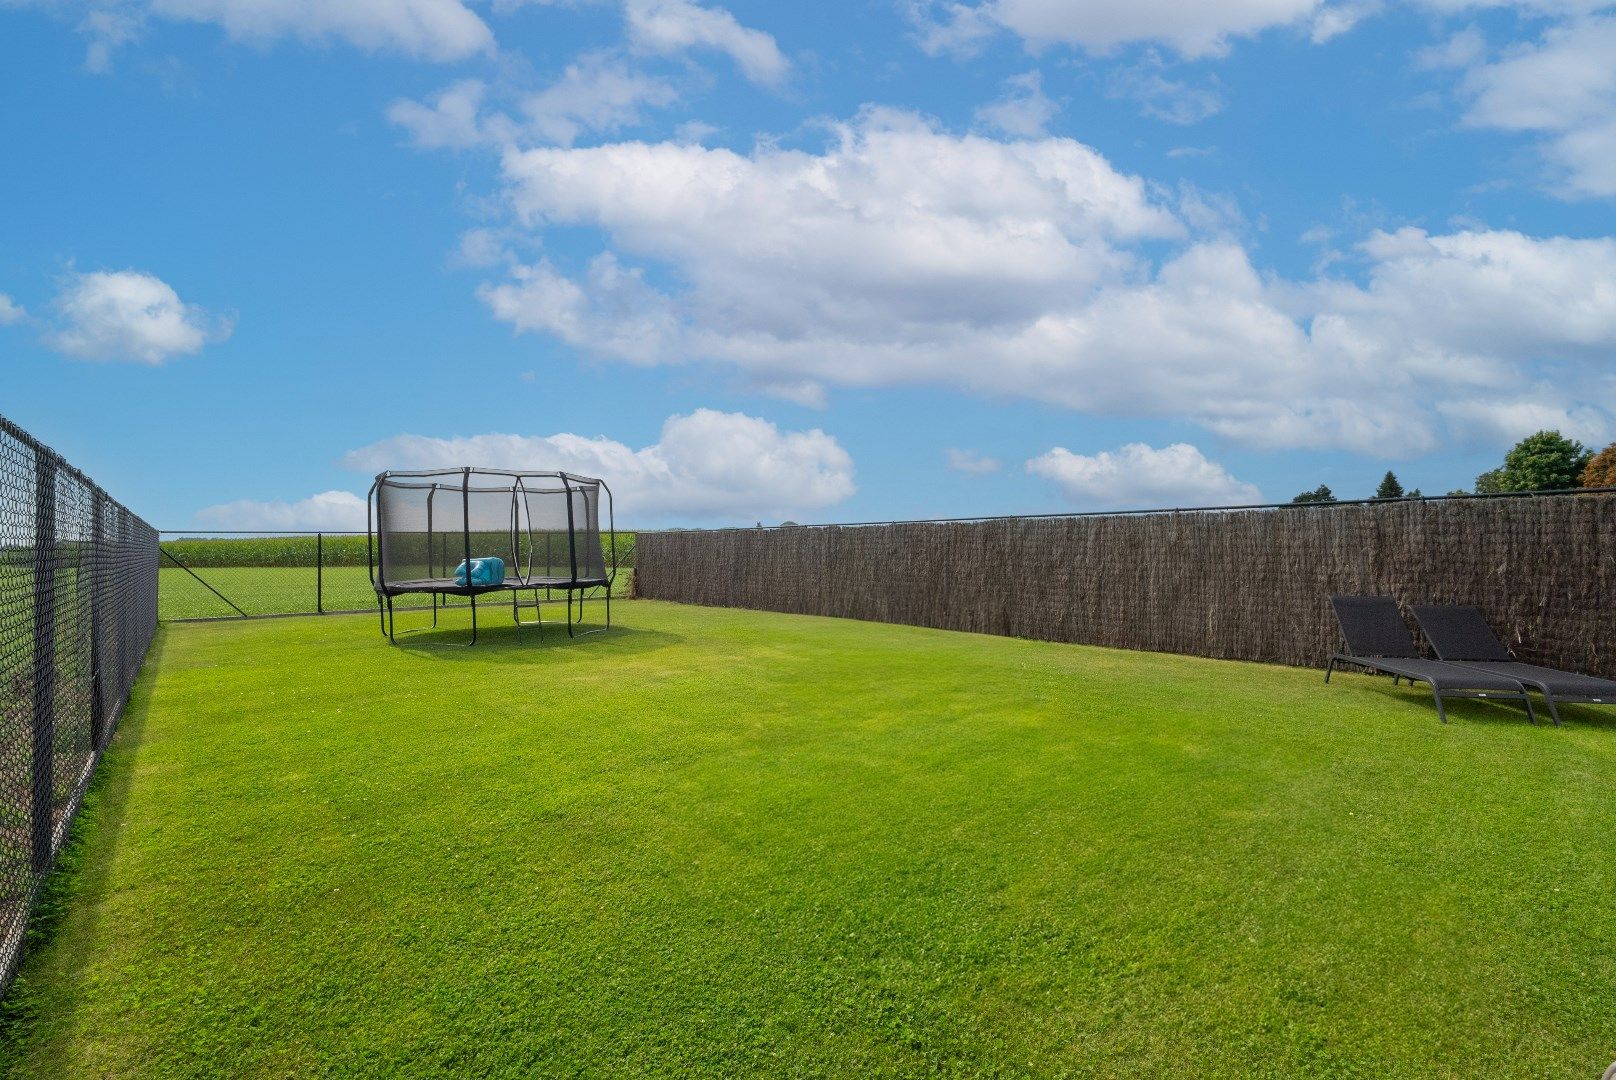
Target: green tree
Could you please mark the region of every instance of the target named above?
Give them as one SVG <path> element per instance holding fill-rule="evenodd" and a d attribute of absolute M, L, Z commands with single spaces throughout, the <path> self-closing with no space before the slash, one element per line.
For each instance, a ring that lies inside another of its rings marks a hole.
<path fill-rule="evenodd" d="M 1576 487 L 1592 456 L 1579 442 L 1566 438 L 1557 431 L 1540 431 L 1521 440 L 1507 453 L 1502 467 L 1481 474 L 1476 480 L 1476 492 L 1481 493 L 1542 490 L 1563 490 Z"/>
<path fill-rule="evenodd" d="M 1400 482 L 1393 471 L 1388 470 L 1385 475 L 1375 493 L 1374 498 L 1379 499 L 1396 499 L 1405 497 L 1405 492 Z"/>
<path fill-rule="evenodd" d="M 1616 485 L 1616 442 L 1614 442 L 1592 457 L 1581 473 L 1581 486 L 1585 488 L 1611 487 Z"/>
<path fill-rule="evenodd" d="M 1418 487 L 1407 492 L 1406 497 L 1410 499 L 1416 499 L 1423 498 L 1423 493 Z"/>
<path fill-rule="evenodd" d="M 1338 501 L 1329 487 L 1322 483 L 1316 489 L 1298 494 L 1292 500 L 1292 504 L 1313 504 L 1334 503 Z"/>

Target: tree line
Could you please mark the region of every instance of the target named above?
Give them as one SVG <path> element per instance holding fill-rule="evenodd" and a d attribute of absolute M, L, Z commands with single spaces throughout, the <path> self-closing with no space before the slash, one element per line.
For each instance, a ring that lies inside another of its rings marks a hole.
<path fill-rule="evenodd" d="M 1473 490 L 1455 489 L 1446 494 L 1459 495 L 1616 487 L 1616 441 L 1596 454 L 1558 431 L 1548 430 L 1535 433 L 1521 440 L 1505 456 L 1502 464 L 1479 475 Z M 1406 491 L 1393 471 L 1388 470 L 1373 495 L 1375 499 L 1420 498 L 1423 493 L 1417 488 Z M 1295 504 L 1332 503 L 1339 501 L 1328 485 L 1320 484 L 1317 488 L 1298 494 L 1290 501 Z"/>

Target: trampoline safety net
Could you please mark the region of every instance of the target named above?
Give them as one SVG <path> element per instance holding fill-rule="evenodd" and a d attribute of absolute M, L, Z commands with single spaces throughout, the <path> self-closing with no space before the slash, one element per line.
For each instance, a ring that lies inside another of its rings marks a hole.
<path fill-rule="evenodd" d="M 406 472 L 391 471 L 378 474 L 370 492 L 371 580 L 381 603 L 403 592 L 471 596 L 501 590 L 557 590 L 567 592 L 610 586 L 615 566 L 608 568 L 600 521 L 605 508 L 608 540 L 615 553 L 615 534 L 610 490 L 601 480 L 562 472 L 523 472 L 473 468 Z M 504 561 L 505 580 L 487 585 L 456 579 L 456 570 L 466 561 L 492 557 Z"/>

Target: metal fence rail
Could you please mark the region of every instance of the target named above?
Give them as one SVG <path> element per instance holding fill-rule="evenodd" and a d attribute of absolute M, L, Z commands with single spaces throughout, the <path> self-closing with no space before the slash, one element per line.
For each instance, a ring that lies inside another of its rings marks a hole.
<path fill-rule="evenodd" d="M 42 882 L 61 847 L 95 767 L 111 737 L 152 640 L 157 620 L 157 532 L 53 451 L 0 416 L 0 993 L 9 985 L 20 959 L 28 918 Z"/>

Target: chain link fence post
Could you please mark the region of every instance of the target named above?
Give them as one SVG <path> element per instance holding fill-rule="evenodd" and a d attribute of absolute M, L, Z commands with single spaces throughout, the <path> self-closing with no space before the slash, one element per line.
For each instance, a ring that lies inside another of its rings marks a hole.
<path fill-rule="evenodd" d="M 33 556 L 34 560 L 33 595 L 31 806 L 31 865 L 37 873 L 49 868 L 52 856 L 55 720 L 55 584 L 56 552 L 55 507 L 56 465 L 47 455 L 34 454 L 35 471 Z"/>

